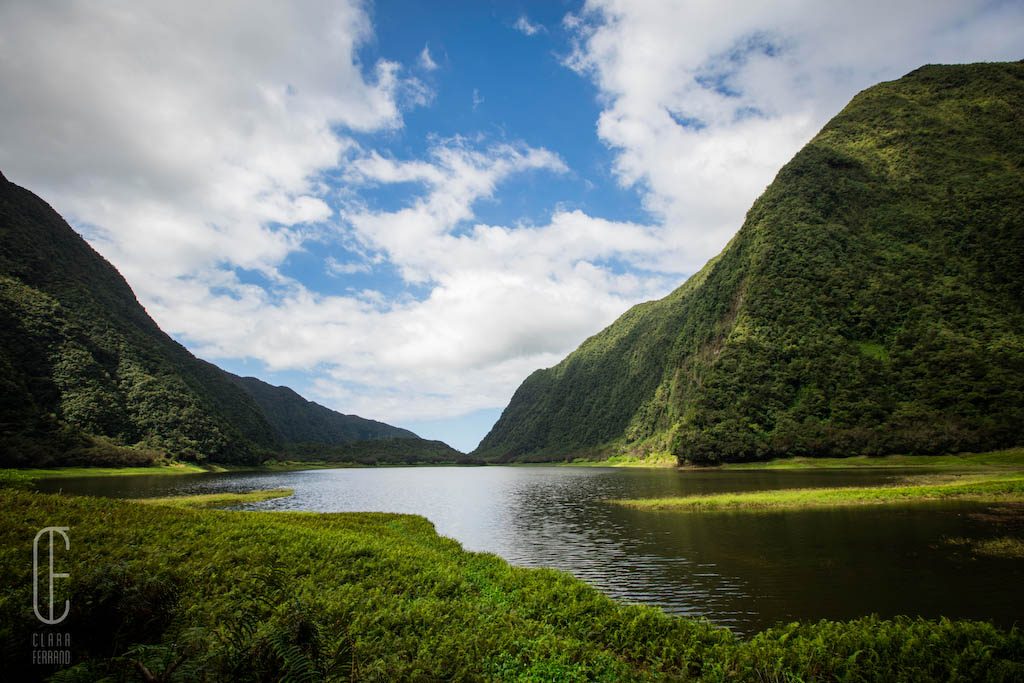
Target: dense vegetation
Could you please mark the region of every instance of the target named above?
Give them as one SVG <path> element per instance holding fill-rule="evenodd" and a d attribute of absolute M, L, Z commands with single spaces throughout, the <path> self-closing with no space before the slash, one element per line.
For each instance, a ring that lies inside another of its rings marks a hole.
<path fill-rule="evenodd" d="M 437 447 L 404 430 L 354 416 L 343 415 L 307 401 L 287 388 L 273 387 L 253 378 L 238 378 L 196 357 L 160 330 L 138 302 L 122 276 L 67 225 L 55 211 L 34 194 L 10 183 L 0 174 L 0 466 L 105 465 L 142 465 L 167 457 L 189 461 L 252 464 L 279 455 L 290 443 L 318 443 L 330 446 L 365 439 L 405 437 L 403 457 L 415 457 L 421 448 L 433 458 Z"/>
<path fill-rule="evenodd" d="M 292 444 L 286 447 L 285 453 L 288 458 L 300 461 L 311 461 L 368 465 L 455 464 L 484 464 L 479 461 L 473 461 L 460 452 L 440 441 L 415 438 L 393 438 L 367 440 L 326 446 L 318 443 L 306 443 Z"/>
<path fill-rule="evenodd" d="M 988 450 L 1020 444 L 1024 413 L 1024 62 L 924 67 L 899 80 L 875 86 L 861 93 L 785 166 L 747 214 L 745 224 L 723 252 L 666 299 L 636 306 L 556 366 L 529 376 L 475 454 L 490 459 L 557 459 L 592 453 L 667 451 L 694 463 L 755 460 L 796 455 L 817 456 Z"/>
<path fill-rule="evenodd" d="M 374 439 L 417 439 L 417 435 L 407 430 L 357 416 L 342 414 L 305 399 L 288 387 L 270 385 L 255 378 L 229 375 L 256 403 L 283 443 L 314 443 L 334 445 Z"/>
<path fill-rule="evenodd" d="M 136 300 L 125 280 L 37 196 L 4 180 L 0 180 L 0 382 L 3 386 L 0 408 L 0 460 L 5 464 L 117 464 L 135 459 L 144 461 L 163 451 L 188 460 L 209 459 L 227 462 L 251 460 L 254 450 L 274 445 L 274 433 L 253 402 L 214 367 L 199 360 L 159 330 Z M 118 447 L 136 445 L 135 454 Z"/>
<path fill-rule="evenodd" d="M 210 511 L 0 490 L 5 522 L 0 528 L 0 571 L 5 577 L 0 598 L 0 664 L 8 680 L 33 680 L 52 673 L 52 668 L 31 664 L 32 633 L 58 631 L 72 634 L 72 667 L 57 675 L 55 681 L 134 680 L 192 681 L 335 680 L 432 680 L 611 681 L 681 679 L 721 680 L 1019 680 L 1024 674 L 1024 632 L 1002 631 L 987 623 L 865 618 L 847 623 L 789 624 L 743 639 L 705 622 L 671 617 L 654 608 L 619 604 L 563 572 L 512 567 L 497 556 L 464 552 L 456 542 L 438 536 L 425 518 L 379 513 L 309 514 Z M 57 591 L 70 586 L 71 613 L 60 626 L 44 628 L 33 617 L 31 565 L 25 559 L 36 531 L 58 520 L 70 521 L 71 551 L 57 562 L 71 577 L 57 582 Z"/>

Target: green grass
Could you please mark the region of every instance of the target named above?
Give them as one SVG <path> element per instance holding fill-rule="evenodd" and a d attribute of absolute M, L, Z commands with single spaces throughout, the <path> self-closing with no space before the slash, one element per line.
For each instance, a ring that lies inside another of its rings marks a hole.
<path fill-rule="evenodd" d="M 1024 476 L 1005 475 L 965 476 L 952 481 L 935 482 L 934 478 L 921 478 L 910 484 L 893 486 L 791 489 L 646 499 L 618 499 L 610 502 L 632 508 L 648 510 L 668 510 L 686 512 L 730 511 L 761 511 L 921 502 L 941 500 L 958 500 L 980 502 L 1024 502 Z"/>
<path fill-rule="evenodd" d="M 71 578 L 57 580 L 58 600 L 69 586 L 72 613 L 59 629 L 73 635 L 74 668 L 62 680 L 139 680 L 142 668 L 160 680 L 500 680 L 504 681 L 803 680 L 1020 680 L 1024 675 L 1024 631 L 1004 631 L 982 622 L 863 618 L 854 621 L 783 625 L 744 639 L 702 621 L 672 617 L 655 608 L 618 603 L 564 572 L 514 567 L 494 555 L 465 552 L 457 542 L 439 536 L 422 517 L 375 513 L 312 514 L 197 510 L 113 500 L 0 490 L 0 576 L 0 662 L 7 680 L 37 679 L 48 672 L 29 664 L 30 635 L 41 628 L 32 613 L 32 568 L 25 558 L 40 527 L 69 525 L 72 550 L 57 563 Z"/>
<path fill-rule="evenodd" d="M 288 488 L 258 490 L 242 493 L 229 492 L 191 495 L 133 499 L 134 502 L 149 504 L 191 508 L 221 508 L 292 496 L 295 490 Z"/>
<path fill-rule="evenodd" d="M 365 467 L 365 465 L 340 463 L 294 461 L 269 461 L 261 465 L 244 466 L 213 464 L 198 465 L 193 463 L 173 462 L 163 465 L 131 467 L 78 467 L 32 468 L 17 469 L 11 468 L 0 468 L 0 474 L 9 473 L 13 476 L 24 476 L 30 479 L 153 475 L 171 475 L 237 471 L 287 471 L 309 469 L 330 469 L 348 467 Z"/>
<path fill-rule="evenodd" d="M 631 467 L 644 468 L 673 468 L 678 467 L 678 459 L 673 455 L 662 452 L 642 456 L 623 453 L 600 457 L 577 457 L 571 460 L 553 461 L 549 460 L 533 461 L 520 461 L 505 463 L 501 463 L 501 466 L 524 466 L 535 467 L 540 466 L 563 467 L 614 467 L 627 468 Z"/>
<path fill-rule="evenodd" d="M 228 471 L 224 467 L 215 465 L 209 466 L 204 466 L 188 463 L 175 462 L 167 465 L 132 467 L 77 467 L 35 468 L 0 470 L 21 473 L 33 479 L 80 477 L 156 475 L 173 475 Z"/>
<path fill-rule="evenodd" d="M 598 460 L 578 459 L 565 463 L 558 463 L 562 466 L 581 467 L 643 467 L 666 468 L 678 466 L 678 459 L 672 454 L 661 452 L 642 456 L 626 454 L 613 455 L 605 459 Z"/>
<path fill-rule="evenodd" d="M 839 458 L 816 458 L 802 457 L 777 459 L 765 462 L 731 463 L 721 465 L 719 469 L 736 470 L 784 469 L 895 468 L 923 468 L 939 471 L 962 471 L 996 469 L 1024 469 L 1024 447 L 980 453 L 964 453 L 948 455 L 891 455 L 882 457 L 858 456 Z"/>

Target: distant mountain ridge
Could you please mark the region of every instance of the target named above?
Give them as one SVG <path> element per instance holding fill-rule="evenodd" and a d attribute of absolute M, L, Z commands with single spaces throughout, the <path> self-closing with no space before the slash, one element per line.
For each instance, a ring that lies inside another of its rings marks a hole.
<path fill-rule="evenodd" d="M 748 213 L 744 225 L 723 251 L 667 298 L 634 307 L 554 367 L 530 374 L 473 455 L 491 460 L 560 460 L 582 455 L 669 451 L 685 462 L 708 463 L 764 459 L 777 456 L 918 453 L 991 449 L 1024 443 L 1024 139 L 1024 63 L 929 66 L 862 92 L 786 165 Z"/>
<path fill-rule="evenodd" d="M 387 439 L 415 439 L 420 438 L 411 431 L 357 416 L 339 413 L 314 402 L 305 399 L 290 388 L 282 386 L 273 386 L 253 377 L 240 377 L 225 373 L 255 401 L 281 441 L 287 443 L 318 443 L 336 445 L 364 440 Z"/>
<path fill-rule="evenodd" d="M 456 450 L 417 438 L 412 432 L 355 416 L 344 415 L 307 401 L 288 388 L 270 386 L 254 378 L 239 378 L 197 358 L 159 329 L 136 299 L 125 279 L 39 197 L 0 176 L 0 466 L 75 464 L 142 464 L 164 454 L 186 460 L 254 464 L 302 443 L 306 456 L 314 458 L 318 444 L 330 448 L 336 460 L 340 445 L 381 438 L 380 450 L 388 458 L 415 459 L 421 449 L 431 461 L 462 457 Z M 364 445 L 355 450 L 364 457 L 375 449 Z"/>

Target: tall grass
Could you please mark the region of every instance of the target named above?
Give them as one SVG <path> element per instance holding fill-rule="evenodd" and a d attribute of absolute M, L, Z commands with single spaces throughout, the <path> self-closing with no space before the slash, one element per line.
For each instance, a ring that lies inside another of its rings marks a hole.
<path fill-rule="evenodd" d="M 706 622 L 673 617 L 651 607 L 619 604 L 567 574 L 558 571 L 517 568 L 492 555 L 466 552 L 455 542 L 437 535 L 428 520 L 414 516 L 373 513 L 312 514 L 211 511 L 5 490 L 0 492 L 3 523 L 0 527 L 0 662 L 5 680 L 31 680 L 52 672 L 29 664 L 30 635 L 41 629 L 32 612 L 31 541 L 39 528 L 54 525 L 70 526 L 71 550 L 60 566 L 69 572 L 71 615 L 59 628 L 73 635 L 73 665 L 54 680 L 165 680 L 169 681 L 346 680 L 385 681 L 400 680 L 640 681 L 673 679 L 730 680 L 1020 680 L 1024 675 L 1024 632 L 1002 631 L 987 623 L 865 618 L 847 623 L 791 624 L 743 640 Z"/>

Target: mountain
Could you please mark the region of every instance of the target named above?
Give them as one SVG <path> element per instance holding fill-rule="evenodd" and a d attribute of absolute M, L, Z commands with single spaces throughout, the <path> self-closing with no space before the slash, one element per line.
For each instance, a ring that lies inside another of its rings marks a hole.
<path fill-rule="evenodd" d="M 311 443 L 335 445 L 364 440 L 387 439 L 415 439 L 420 438 L 411 431 L 357 416 L 342 414 L 305 399 L 288 387 L 270 385 L 253 377 L 239 377 L 225 372 L 230 379 L 253 399 L 271 425 L 280 441 L 287 443 Z"/>
<path fill-rule="evenodd" d="M 288 457 L 297 459 L 368 464 L 400 464 L 468 462 L 464 454 L 439 441 L 421 439 L 411 431 L 353 415 L 342 414 L 305 399 L 288 387 L 274 386 L 252 377 L 239 377 L 228 373 L 224 373 L 254 400 L 282 444 L 282 450 Z"/>
<path fill-rule="evenodd" d="M 473 455 L 491 460 L 559 460 L 580 455 L 668 451 L 691 463 L 742 461 L 797 455 L 818 456 L 982 450 L 1024 443 L 1024 151 L 1024 63 L 929 66 L 862 92 L 787 164 L 748 212 L 743 226 L 721 253 L 668 297 L 636 306 L 552 368 L 536 371 L 526 379 Z"/>
<path fill-rule="evenodd" d="M 0 466 L 75 464 L 144 464 L 166 455 L 181 459 L 227 463 L 254 463 L 301 445 L 311 459 L 320 446 L 337 460 L 339 445 L 384 438 L 380 445 L 362 445 L 352 451 L 358 455 L 379 452 L 392 457 L 415 458 L 420 453 L 433 462 L 443 454 L 453 460 L 462 454 L 416 437 L 412 432 L 354 416 L 342 415 L 300 397 L 287 388 L 271 386 L 253 378 L 239 378 L 197 358 L 159 329 L 136 299 L 126 280 L 40 198 L 0 176 Z"/>

